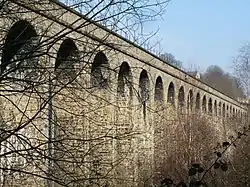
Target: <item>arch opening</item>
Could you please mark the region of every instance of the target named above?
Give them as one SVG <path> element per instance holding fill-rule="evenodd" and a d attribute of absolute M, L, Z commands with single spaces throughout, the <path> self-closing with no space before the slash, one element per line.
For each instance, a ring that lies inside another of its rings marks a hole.
<path fill-rule="evenodd" d="M 155 101 L 163 101 L 163 94 L 164 96 L 163 91 L 163 84 L 162 79 L 159 75 L 156 80 L 155 87 L 155 95 L 154 97 Z"/>
<path fill-rule="evenodd" d="M 227 104 L 226 109 L 226 116 L 228 119 L 229 115 L 229 106 Z"/>
<path fill-rule="evenodd" d="M 201 94 L 197 93 L 196 98 L 196 109 L 197 111 L 200 110 L 200 95 Z"/>
<path fill-rule="evenodd" d="M 202 112 L 206 113 L 207 112 L 207 108 L 206 104 L 207 106 L 206 96 L 203 96 L 202 105 Z"/>
<path fill-rule="evenodd" d="M 57 58 L 55 64 L 55 69 L 56 75 L 63 79 L 68 78 L 75 78 L 76 76 L 76 71 L 75 67 L 76 63 L 79 63 L 80 59 L 80 55 L 78 50 L 75 44 L 72 39 L 65 39 L 60 46 L 57 54 Z"/>
<path fill-rule="evenodd" d="M 226 115 L 225 107 L 225 103 L 223 103 L 222 110 L 222 115 L 224 119 Z"/>
<path fill-rule="evenodd" d="M 212 115 L 213 111 L 213 106 L 211 97 L 210 99 L 209 97 L 208 108 L 209 115 Z"/>
<path fill-rule="evenodd" d="M 218 115 L 221 116 L 222 116 L 221 112 L 222 114 L 221 102 L 219 102 L 218 107 Z"/>
<path fill-rule="evenodd" d="M 179 90 L 178 99 L 178 106 L 181 108 L 183 108 L 185 104 L 185 97 L 184 88 L 182 85 Z"/>
<path fill-rule="evenodd" d="M 109 76 L 109 72 L 110 73 L 109 69 L 109 65 L 108 60 L 106 56 L 103 52 L 98 52 L 96 55 L 92 64 L 91 71 L 91 84 L 92 86 L 100 89 L 104 88 L 105 90 L 108 86 L 110 74 Z"/>
<path fill-rule="evenodd" d="M 214 104 L 214 115 L 217 116 L 217 101 L 215 99 Z"/>
<path fill-rule="evenodd" d="M 10 29 L 6 37 L 3 48 L 1 63 L 1 74 L 6 73 L 12 76 L 18 73 L 23 79 L 30 78 L 34 78 L 34 76 L 37 76 L 36 71 L 38 63 L 38 37 L 37 33 L 35 29 L 29 22 L 24 20 L 20 20 L 13 25 Z"/>
<path fill-rule="evenodd" d="M 127 62 L 123 62 L 120 68 L 118 76 L 118 85 L 117 90 L 118 96 L 128 98 L 132 98 L 132 75 L 130 67 Z"/>
<path fill-rule="evenodd" d="M 188 97 L 187 107 L 188 111 L 192 111 L 193 109 L 193 91 L 191 90 L 189 90 Z"/>
<path fill-rule="evenodd" d="M 168 89 L 168 93 L 167 102 L 171 104 L 173 107 L 175 104 L 175 88 L 173 82 L 170 82 Z"/>
<path fill-rule="evenodd" d="M 146 112 L 147 102 L 149 99 L 149 80 L 148 75 L 146 70 L 142 70 L 141 74 L 140 75 L 139 82 L 140 96 L 142 104 L 143 110 L 143 114 L 145 120 L 146 117 Z"/>

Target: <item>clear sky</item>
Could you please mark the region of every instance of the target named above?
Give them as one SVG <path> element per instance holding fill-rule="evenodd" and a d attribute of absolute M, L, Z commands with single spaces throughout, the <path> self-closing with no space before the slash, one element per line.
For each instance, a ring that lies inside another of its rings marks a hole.
<path fill-rule="evenodd" d="M 237 53 L 239 49 L 245 42 L 250 41 L 250 0 L 173 0 L 168 6 L 162 20 L 153 23 L 150 27 L 153 25 L 160 28 L 157 38 L 162 40 L 162 47 L 164 51 L 172 53 L 177 59 L 184 62 L 184 67 L 189 67 L 193 64 L 197 64 L 203 71 L 210 65 L 218 65 L 227 71 L 231 71 L 230 67 L 232 66 L 232 59 Z"/>

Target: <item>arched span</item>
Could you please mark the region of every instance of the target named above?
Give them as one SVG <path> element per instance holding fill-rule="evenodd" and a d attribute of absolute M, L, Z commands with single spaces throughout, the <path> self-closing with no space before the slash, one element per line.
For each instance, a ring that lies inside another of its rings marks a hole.
<path fill-rule="evenodd" d="M 226 116 L 228 119 L 229 115 L 229 107 L 230 106 L 226 105 Z"/>
<path fill-rule="evenodd" d="M 201 110 L 200 109 L 200 96 L 199 91 L 196 96 L 196 106 L 195 106 L 197 111 Z"/>
<path fill-rule="evenodd" d="M 202 112 L 206 113 L 207 111 L 207 102 L 206 97 L 204 94 L 202 101 Z"/>
<path fill-rule="evenodd" d="M 140 72 L 139 84 L 139 88 L 140 98 L 142 103 L 143 111 L 143 116 L 145 120 L 146 117 L 146 112 L 147 102 L 149 99 L 149 80 L 148 75 L 146 70 L 142 70 L 141 74 Z"/>
<path fill-rule="evenodd" d="M 217 116 L 218 114 L 217 105 L 217 101 L 215 99 L 214 104 L 214 115 Z"/>
<path fill-rule="evenodd" d="M 224 119 L 226 116 L 226 112 L 225 107 L 226 109 L 225 104 L 226 103 L 223 103 L 222 110 L 222 115 Z"/>
<path fill-rule="evenodd" d="M 132 98 L 132 75 L 130 67 L 127 62 L 123 62 L 120 67 L 119 73 L 118 76 L 118 83 L 117 90 L 118 96 L 124 97 L 127 98 Z"/>
<path fill-rule="evenodd" d="M 68 38 L 63 41 L 60 46 L 57 54 L 57 58 L 55 64 L 55 71 L 58 77 L 59 76 L 61 78 L 74 78 L 76 75 L 75 64 L 80 62 L 80 55 L 78 50 L 73 40 Z"/>
<path fill-rule="evenodd" d="M 221 102 L 219 102 L 218 107 L 218 116 L 222 116 L 222 107 Z"/>
<path fill-rule="evenodd" d="M 91 71 L 91 82 L 92 86 L 100 89 L 105 88 L 107 88 L 109 84 L 109 74 L 110 70 L 109 69 L 109 65 L 108 60 L 106 56 L 103 52 L 98 52 L 96 55 L 92 64 Z"/>
<path fill-rule="evenodd" d="M 232 117 L 232 106 L 230 105 L 229 117 Z"/>
<path fill-rule="evenodd" d="M 154 97 L 155 101 L 163 101 L 163 95 L 164 97 L 163 88 L 163 82 L 161 77 L 159 75 L 156 80 L 155 87 L 155 93 Z"/>
<path fill-rule="evenodd" d="M 208 111 L 211 116 L 213 112 L 213 109 L 212 98 L 209 98 L 208 107 Z"/>
<path fill-rule="evenodd" d="M 185 95 L 184 88 L 182 85 L 179 90 L 178 97 L 178 106 L 182 108 L 183 106 L 184 108 L 185 102 Z"/>
<path fill-rule="evenodd" d="M 188 95 L 187 102 L 187 107 L 188 111 L 192 111 L 193 109 L 193 92 L 190 88 Z"/>
<path fill-rule="evenodd" d="M 173 82 L 170 82 L 168 89 L 168 93 L 167 102 L 173 105 L 174 107 L 175 103 L 175 88 Z"/>
<path fill-rule="evenodd" d="M 9 71 L 21 70 L 23 65 L 25 67 L 22 69 L 28 69 L 27 67 L 33 66 L 33 70 L 35 66 L 36 68 L 37 61 L 38 60 L 34 58 L 34 53 L 37 47 L 36 46 L 37 33 L 33 26 L 27 21 L 23 20 L 19 20 L 21 21 L 16 22 L 10 29 L 6 37 L 3 48 L 1 62 L 1 73 L 2 73 L 7 69 L 12 69 Z"/>

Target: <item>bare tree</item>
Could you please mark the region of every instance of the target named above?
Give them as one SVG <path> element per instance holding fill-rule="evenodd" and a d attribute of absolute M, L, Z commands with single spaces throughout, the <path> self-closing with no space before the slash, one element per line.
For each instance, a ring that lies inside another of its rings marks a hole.
<path fill-rule="evenodd" d="M 250 58 L 250 47 L 249 43 L 245 43 L 240 49 L 237 56 L 235 57 L 233 61 L 233 65 L 234 73 L 238 80 L 239 80 L 239 84 L 243 87 L 245 95 L 249 97 L 250 93 L 249 84 L 250 86 L 250 76 L 249 72 L 250 68 L 249 62 Z"/>
<path fill-rule="evenodd" d="M 176 57 L 170 53 L 163 53 L 162 55 L 161 53 L 159 57 L 164 61 L 167 63 L 168 63 L 180 69 L 184 68 L 182 66 L 183 63 L 180 61 L 174 58 Z"/>
<path fill-rule="evenodd" d="M 206 71 L 202 76 L 202 80 L 209 85 L 228 95 L 234 98 L 240 97 L 243 98 L 245 97 L 243 88 L 241 86 L 239 83 L 239 79 L 233 76 L 228 73 L 224 72 L 221 68 L 215 65 L 211 65 L 213 66 L 208 67 Z"/>
<path fill-rule="evenodd" d="M 136 177 L 140 171 L 133 168 L 138 162 L 131 155 L 140 153 L 134 148 L 138 141 L 134 137 L 143 132 L 135 129 L 131 116 L 134 108 L 131 103 L 131 95 L 137 93 L 133 86 L 129 67 L 125 64 L 111 67 L 108 61 L 117 58 L 117 53 L 113 47 L 119 48 L 121 44 L 111 41 L 113 32 L 103 32 L 103 25 L 113 31 L 120 33 L 139 45 L 143 45 L 151 35 L 147 37 L 143 34 L 143 23 L 153 20 L 162 14 L 168 0 L 164 1 L 133 0 L 125 1 L 68 1 L 73 11 L 57 1 L 50 1 L 2 0 L 0 12 L 1 22 L 1 73 L 0 77 L 1 95 L 0 101 L 1 105 L 0 158 L 1 186 L 66 186 L 108 186 L 112 184 L 118 185 L 122 183 L 133 184 L 138 182 Z M 147 86 L 148 75 L 142 75 L 141 95 L 145 96 L 148 91 Z M 75 14 L 74 10 L 82 13 L 75 20 L 71 20 L 70 14 Z M 105 53 L 111 53 L 108 59 Z M 142 106 L 146 107 L 145 99 Z M 122 170 L 126 167 L 127 173 Z M 65 23 L 62 18 L 69 21 Z M 99 38 L 94 36 L 99 34 Z M 91 78 L 86 80 L 84 77 Z M 117 77 L 119 73 L 117 85 Z"/>

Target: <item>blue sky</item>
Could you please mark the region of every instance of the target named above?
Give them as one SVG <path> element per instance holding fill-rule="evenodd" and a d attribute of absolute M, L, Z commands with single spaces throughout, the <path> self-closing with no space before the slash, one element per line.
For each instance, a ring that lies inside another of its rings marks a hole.
<path fill-rule="evenodd" d="M 161 46 L 164 51 L 172 53 L 177 59 L 184 62 L 184 67 L 188 68 L 192 65 L 196 64 L 203 71 L 210 65 L 218 65 L 227 71 L 232 71 L 231 67 L 232 65 L 232 59 L 237 53 L 239 49 L 245 42 L 250 41 L 250 0 L 173 0 L 168 6 L 162 19 L 149 25 L 151 29 L 153 25 L 160 28 L 157 38 L 162 39 Z"/>

